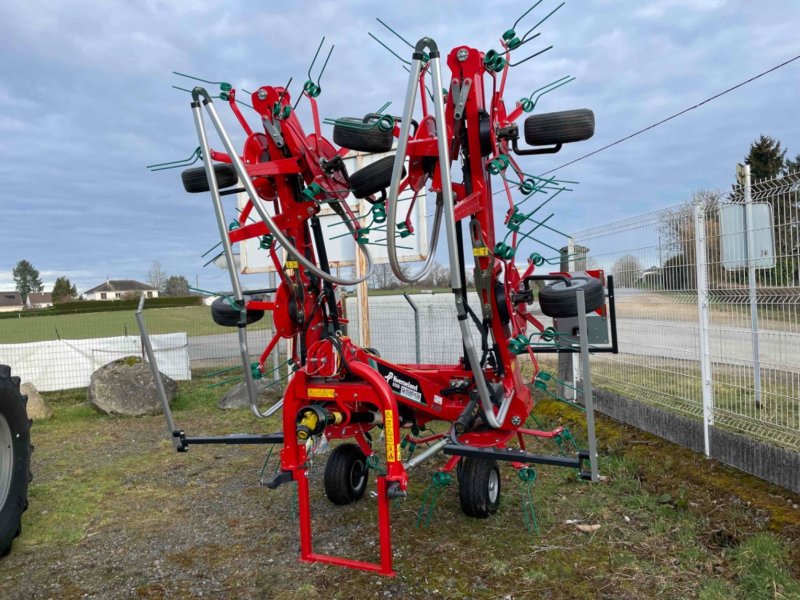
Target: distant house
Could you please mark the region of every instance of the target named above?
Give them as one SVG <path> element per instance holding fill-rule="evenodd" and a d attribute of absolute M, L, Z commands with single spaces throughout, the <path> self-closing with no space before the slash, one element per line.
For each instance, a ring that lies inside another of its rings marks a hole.
<path fill-rule="evenodd" d="M 43 308 L 51 307 L 53 305 L 52 294 L 48 292 L 40 293 L 35 293 L 33 292 L 28 294 L 26 301 L 26 307 L 30 309 Z"/>
<path fill-rule="evenodd" d="M 0 293 L 0 312 L 22 311 L 24 307 L 20 293 L 15 291 L 4 291 Z"/>
<path fill-rule="evenodd" d="M 109 280 L 97 286 L 86 291 L 81 295 L 84 300 L 115 300 L 130 297 L 137 297 L 144 293 L 147 298 L 157 298 L 159 294 L 158 289 L 150 285 L 133 280 Z"/>

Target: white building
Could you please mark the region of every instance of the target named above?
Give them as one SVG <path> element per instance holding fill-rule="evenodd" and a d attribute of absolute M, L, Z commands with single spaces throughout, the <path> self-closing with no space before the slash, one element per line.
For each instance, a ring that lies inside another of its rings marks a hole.
<path fill-rule="evenodd" d="M 160 295 L 158 289 L 150 285 L 133 280 L 107 280 L 106 282 L 86 291 L 81 295 L 84 300 L 115 300 L 133 297 L 139 297 L 143 292 L 147 298 L 156 298 Z"/>
<path fill-rule="evenodd" d="M 24 307 L 20 293 L 16 291 L 2 291 L 0 294 L 0 312 L 5 312 L 22 311 Z"/>
<path fill-rule="evenodd" d="M 26 306 L 28 309 L 47 308 L 53 305 L 51 292 L 42 292 L 40 293 L 32 292 L 28 294 L 26 301 Z"/>

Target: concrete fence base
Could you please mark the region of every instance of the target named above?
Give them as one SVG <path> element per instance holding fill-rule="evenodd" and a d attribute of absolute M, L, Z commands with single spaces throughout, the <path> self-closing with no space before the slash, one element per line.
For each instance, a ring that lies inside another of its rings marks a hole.
<path fill-rule="evenodd" d="M 800 494 L 800 453 L 785 449 L 716 427 L 710 427 L 711 458 Z M 700 453 L 704 452 L 703 429 L 702 422 L 599 389 L 595 389 L 595 409 L 613 419 L 633 426 L 667 440 Z"/>

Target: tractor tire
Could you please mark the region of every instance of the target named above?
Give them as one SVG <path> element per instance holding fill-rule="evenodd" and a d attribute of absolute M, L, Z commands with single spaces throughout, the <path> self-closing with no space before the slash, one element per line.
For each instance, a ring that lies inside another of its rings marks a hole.
<path fill-rule="evenodd" d="M 324 486 L 326 495 L 331 502 L 337 505 L 344 505 L 356 502 L 363 497 L 368 484 L 369 472 L 365 455 L 357 444 L 347 443 L 337 446 L 331 453 L 326 464 L 324 476 Z"/>
<path fill-rule="evenodd" d="M 385 189 L 390 185 L 395 156 L 388 156 L 372 163 L 366 166 L 352 174 L 349 179 L 351 189 L 354 196 L 359 199 L 362 199 L 377 193 Z M 402 176 L 405 177 L 406 171 L 403 166 Z"/>
<path fill-rule="evenodd" d="M 524 128 L 525 139 L 528 144 L 534 146 L 543 146 L 568 143 L 586 140 L 593 136 L 595 127 L 595 120 L 593 112 L 588 109 L 570 110 L 529 116 L 525 121 Z"/>
<path fill-rule="evenodd" d="M 11 369 L 5 365 L 0 365 L 0 557 L 7 555 L 10 551 L 13 540 L 21 534 L 21 518 L 28 505 L 27 499 L 28 485 L 32 477 L 30 466 L 30 457 L 33 449 L 30 443 L 30 431 L 31 421 L 28 419 L 25 406 L 27 398 L 19 393 L 20 381 L 18 377 L 11 377 Z"/>
<path fill-rule="evenodd" d="M 181 178 L 186 192 L 191 193 L 209 192 L 209 186 L 205 167 L 197 167 L 184 170 L 181 174 Z M 234 186 L 238 183 L 238 176 L 233 166 L 226 163 L 215 163 L 214 167 L 218 188 L 222 189 Z"/>
<path fill-rule="evenodd" d="M 391 131 L 383 131 L 374 123 L 366 123 L 361 119 L 357 119 L 350 117 L 343 117 L 333 127 L 333 140 L 336 145 L 360 152 L 390 152 L 394 143 L 394 136 Z"/>
<path fill-rule="evenodd" d="M 492 459 L 466 457 L 461 459 L 458 475 L 459 479 L 459 493 L 462 510 L 466 515 L 475 518 L 486 518 L 497 512 L 500 501 L 501 484 L 499 468 L 496 461 Z"/>
<path fill-rule="evenodd" d="M 538 296 L 540 308 L 545 315 L 556 318 L 569 318 L 578 316 L 577 292 L 580 288 L 584 293 L 585 310 L 587 314 L 601 308 L 605 302 L 605 297 L 602 283 L 598 279 L 591 277 L 573 277 L 570 281 L 571 285 L 567 286 L 563 281 L 556 281 L 548 284 L 541 289 Z"/>
<path fill-rule="evenodd" d="M 211 304 L 211 313 L 213 321 L 220 326 L 231 327 L 235 327 L 239 324 L 240 311 L 232 306 L 226 298 L 218 298 Z M 248 309 L 246 315 L 246 324 L 249 325 L 258 321 L 264 316 L 264 311 L 260 310 Z"/>

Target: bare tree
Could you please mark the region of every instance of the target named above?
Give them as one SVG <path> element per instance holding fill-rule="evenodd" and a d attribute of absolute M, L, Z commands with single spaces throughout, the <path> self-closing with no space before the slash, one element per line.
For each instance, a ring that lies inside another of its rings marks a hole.
<path fill-rule="evenodd" d="M 636 286 L 640 279 L 643 271 L 641 263 L 638 258 L 632 255 L 625 255 L 617 260 L 614 264 L 612 270 L 613 272 L 615 285 L 622 287 L 632 287 Z"/>
<path fill-rule="evenodd" d="M 163 287 L 168 277 L 159 260 L 154 259 L 148 272 L 148 282 L 160 291 Z"/>

